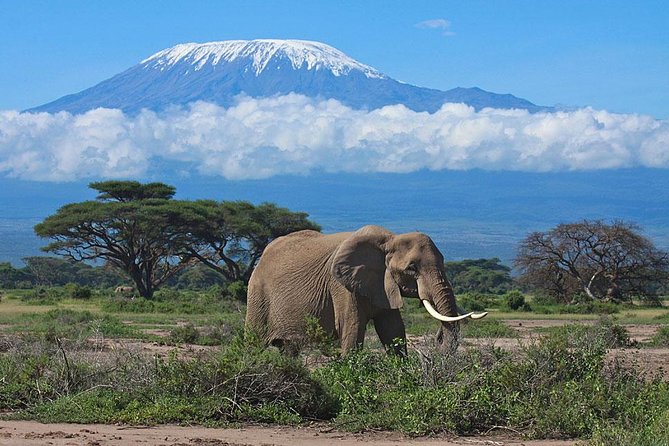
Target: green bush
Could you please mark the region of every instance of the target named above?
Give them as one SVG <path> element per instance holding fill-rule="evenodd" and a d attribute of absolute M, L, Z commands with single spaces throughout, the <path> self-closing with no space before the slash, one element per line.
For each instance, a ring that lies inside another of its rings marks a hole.
<path fill-rule="evenodd" d="M 651 341 L 651 345 L 658 347 L 669 347 L 669 326 L 661 326 L 658 331 L 653 337 Z"/>
<path fill-rule="evenodd" d="M 169 340 L 173 343 L 188 343 L 192 344 L 197 342 L 200 337 L 200 333 L 194 325 L 189 323 L 182 326 L 178 326 L 174 328 L 170 331 Z"/>
<path fill-rule="evenodd" d="M 458 298 L 458 304 L 468 311 L 483 311 L 492 308 L 496 308 L 500 306 L 499 296 L 474 292 L 470 292 L 462 294 Z"/>
<path fill-rule="evenodd" d="M 338 410 L 338 402 L 330 396 L 299 361 L 266 348 L 254 339 L 243 340 L 239 335 L 219 353 L 192 359 L 181 359 L 174 355 L 164 359 L 146 355 L 117 352 L 104 362 L 90 361 L 85 353 L 42 342 L 16 345 L 0 357 L 0 374 L 10 385 L 0 387 L 0 410 L 20 410 L 13 417 L 35 419 L 46 422 L 128 423 L 135 424 L 178 423 L 218 424 L 243 421 L 294 423 L 304 419 L 330 419 Z"/>
<path fill-rule="evenodd" d="M 622 446 L 669 446 L 669 410 L 665 411 L 657 415 L 653 422 L 648 425 L 631 426 L 622 426 L 613 424 L 607 424 L 597 427 L 591 440 L 587 442 L 587 446 L 607 446 L 611 445 Z"/>
<path fill-rule="evenodd" d="M 462 325 L 462 330 L 465 337 L 468 338 L 472 337 L 477 338 L 501 338 L 508 337 L 513 338 L 518 336 L 518 333 L 498 319 L 487 318 L 475 321 L 471 321 Z"/>
<path fill-rule="evenodd" d="M 132 299 L 116 296 L 109 298 L 102 302 L 101 307 L 105 312 L 120 313 L 145 313 L 184 314 L 203 314 L 239 312 L 244 306 L 238 302 L 223 296 L 215 291 L 221 288 L 215 287 L 208 292 L 186 291 L 166 288 L 156 291 L 153 299 L 138 298 Z"/>
<path fill-rule="evenodd" d="M 590 302 L 571 304 L 561 304 L 543 305 L 537 304 L 532 307 L 535 312 L 545 314 L 594 314 L 607 315 L 619 313 L 625 306 L 613 303 L 595 301 L 597 302 L 590 301 Z"/>
<path fill-rule="evenodd" d="M 70 296 L 74 299 L 90 299 L 92 296 L 92 291 L 89 287 L 77 285 L 75 284 L 72 288 L 70 294 Z"/>
<path fill-rule="evenodd" d="M 549 333 L 553 336 L 564 338 L 569 342 L 576 342 L 577 339 L 584 339 L 603 344 L 603 348 L 614 348 L 629 347 L 635 345 L 626 329 L 621 325 L 617 324 L 607 316 L 603 316 L 594 325 L 588 325 L 573 323 L 562 325 L 564 326 L 542 328 L 541 331 Z"/>
<path fill-rule="evenodd" d="M 513 290 L 505 293 L 503 297 L 508 308 L 514 311 L 520 311 L 518 310 L 526 311 L 530 311 L 531 309 L 529 305 L 525 300 L 525 296 L 519 291 Z"/>

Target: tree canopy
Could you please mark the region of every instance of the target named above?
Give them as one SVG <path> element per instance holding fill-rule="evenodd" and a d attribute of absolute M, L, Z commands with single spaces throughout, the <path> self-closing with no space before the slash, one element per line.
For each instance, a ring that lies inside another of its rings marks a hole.
<path fill-rule="evenodd" d="M 62 255 L 76 261 L 104 261 L 124 271 L 136 285 L 139 294 L 145 297 L 152 297 L 154 290 L 180 269 L 184 264 L 178 256 L 183 238 L 182 234 L 175 231 L 171 223 L 181 212 L 177 202 L 171 199 L 175 189 L 160 183 L 141 184 L 136 182 L 108 182 L 91 183 L 90 187 L 101 192 L 96 200 L 65 205 L 34 228 L 39 236 L 54 239 L 44 250 Z"/>
<path fill-rule="evenodd" d="M 187 240 L 182 257 L 199 261 L 221 274 L 230 282 L 239 281 L 247 282 L 265 247 L 275 238 L 303 229 L 320 230 L 320 226 L 309 220 L 306 213 L 294 212 L 267 202 L 257 206 L 245 201 L 216 202 L 212 201 L 199 201 L 193 203 L 192 211 L 183 222 L 185 226 L 183 232 L 187 234 Z"/>
<path fill-rule="evenodd" d="M 100 192 L 95 200 L 65 205 L 34 228 L 38 236 L 53 239 L 43 250 L 58 254 L 75 261 L 102 261 L 125 272 L 134 283 L 140 295 L 150 299 L 157 288 L 188 265 L 198 261 L 221 274 L 229 281 L 247 281 L 264 248 L 276 237 L 301 229 L 319 229 L 318 225 L 307 219 L 307 214 L 296 212 L 267 203 L 256 206 L 244 201 L 220 202 L 209 200 L 190 201 L 173 199 L 175 187 L 160 183 L 141 183 L 133 181 L 108 181 L 91 183 L 90 187 Z"/>
<path fill-rule="evenodd" d="M 491 258 L 489 259 L 466 259 L 462 261 L 455 261 L 445 262 L 445 270 L 452 283 L 456 293 L 471 292 L 498 294 L 504 293 L 513 287 L 513 280 L 510 275 L 511 268 L 502 264 L 499 258 Z"/>
<path fill-rule="evenodd" d="M 620 221 L 608 224 L 600 220 L 594 221 L 584 220 L 578 223 L 562 224 L 546 232 L 535 232 L 530 234 L 521 242 L 515 264 L 521 273 L 521 281 L 530 287 L 564 301 L 573 301 L 580 293 L 592 300 L 624 301 L 637 297 L 643 299 L 656 299 L 658 291 L 669 281 L 669 258 L 667 253 L 656 248 L 652 242 L 639 233 L 639 228 L 632 224 Z"/>

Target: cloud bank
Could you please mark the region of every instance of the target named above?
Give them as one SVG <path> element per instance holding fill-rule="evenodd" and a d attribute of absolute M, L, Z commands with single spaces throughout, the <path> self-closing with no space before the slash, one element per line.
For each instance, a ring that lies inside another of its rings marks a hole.
<path fill-rule="evenodd" d="M 469 169 L 536 171 L 552 171 L 648 167 L 669 168 L 669 121 L 641 115 L 619 114 L 588 108 L 565 112 L 531 114 L 522 110 L 485 109 L 478 112 L 464 104 L 446 104 L 434 114 L 415 112 L 399 104 L 370 111 L 352 109 L 334 100 L 318 100 L 291 94 L 284 96 L 263 99 L 241 98 L 230 108 L 199 102 L 159 113 L 144 111 L 133 117 L 114 109 L 96 109 L 80 115 L 0 111 L 0 175 L 32 180 L 61 181 L 95 178 L 139 178 L 155 171 L 161 163 L 175 163 L 194 173 L 217 175 L 230 179 L 266 178 L 277 174 L 302 174 L 312 172 L 410 172 L 418 170 Z"/>

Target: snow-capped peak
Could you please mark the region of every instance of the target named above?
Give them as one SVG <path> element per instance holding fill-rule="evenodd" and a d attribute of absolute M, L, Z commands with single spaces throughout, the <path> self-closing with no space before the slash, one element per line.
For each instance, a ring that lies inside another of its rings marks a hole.
<path fill-rule="evenodd" d="M 294 69 L 299 69 L 306 65 L 307 70 L 329 70 L 336 76 L 346 75 L 353 70 L 361 71 L 369 78 L 387 78 L 382 73 L 349 57 L 335 48 L 319 42 L 296 40 L 282 40 L 261 39 L 257 40 L 237 40 L 202 43 L 184 43 L 161 51 L 140 62 L 146 68 L 153 68 L 163 70 L 180 63 L 185 63 L 194 66 L 194 70 L 201 70 L 206 64 L 216 65 L 222 62 L 231 62 L 237 59 L 250 58 L 256 75 L 261 73 L 272 59 L 285 57 L 290 61 Z"/>

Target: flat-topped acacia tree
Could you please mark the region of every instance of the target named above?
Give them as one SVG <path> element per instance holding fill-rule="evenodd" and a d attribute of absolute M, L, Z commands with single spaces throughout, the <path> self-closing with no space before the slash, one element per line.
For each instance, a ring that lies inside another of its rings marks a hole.
<path fill-rule="evenodd" d="M 107 181 L 92 183 L 88 186 L 99 192 L 96 200 L 69 204 L 62 207 L 54 214 L 35 226 L 35 231 L 40 237 L 51 238 L 53 242 L 41 249 L 79 261 L 104 261 L 126 272 L 134 283 L 140 296 L 151 298 L 156 288 L 186 265 L 177 254 L 183 251 L 184 236 L 172 222 L 182 221 L 182 208 L 179 201 L 171 199 L 176 191 L 174 187 L 161 183 L 142 184 L 134 181 Z"/>
<path fill-rule="evenodd" d="M 197 260 L 221 274 L 230 282 L 240 281 L 247 283 L 265 247 L 276 238 L 297 231 L 307 229 L 320 231 L 320 226 L 307 218 L 308 214 L 301 212 L 294 212 L 270 203 L 255 205 L 245 201 L 227 201 L 221 202 L 203 200 L 192 203 L 186 218 L 182 232 L 187 241 L 181 258 Z"/>
<path fill-rule="evenodd" d="M 303 229 L 320 230 L 319 226 L 307 219 L 307 214 L 288 210 L 270 203 L 255 205 L 245 201 L 181 200 L 172 199 L 176 188 L 162 183 L 143 184 L 133 181 L 108 181 L 89 184 L 91 188 L 99 192 L 96 200 L 70 204 L 63 207 L 34 228 L 39 236 L 53 239 L 52 243 L 41 249 L 78 261 L 104 261 L 127 273 L 135 284 L 140 295 L 149 299 L 160 285 L 187 265 L 198 261 L 219 272 L 230 282 L 238 281 L 247 282 L 263 250 L 274 238 Z"/>

